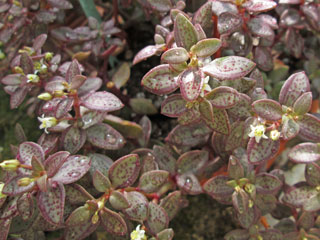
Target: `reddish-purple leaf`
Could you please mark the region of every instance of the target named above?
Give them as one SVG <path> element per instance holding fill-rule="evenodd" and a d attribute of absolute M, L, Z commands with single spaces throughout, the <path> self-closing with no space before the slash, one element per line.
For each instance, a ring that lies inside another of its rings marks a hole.
<path fill-rule="evenodd" d="M 204 67 L 202 68 L 203 72 L 207 74 L 220 80 L 229 80 L 227 79 L 233 80 L 239 78 L 241 78 L 248 74 L 255 66 L 256 64 L 250 60 L 246 58 L 237 56 L 226 56 L 228 57 L 224 57 L 216 59 L 211 62 Z"/>
<path fill-rule="evenodd" d="M 30 56 L 25 52 L 24 51 L 21 55 L 20 60 L 20 65 L 23 70 L 23 71 L 25 75 L 28 74 L 33 74 L 34 71 L 33 62 Z"/>
<path fill-rule="evenodd" d="M 178 212 L 182 206 L 181 192 L 179 191 L 174 191 L 162 199 L 161 200 L 160 205 L 166 212 L 168 214 L 169 220 L 172 220 L 174 217 Z"/>
<path fill-rule="evenodd" d="M 72 155 L 67 158 L 57 172 L 52 178 L 52 181 L 56 181 L 60 183 L 67 184 L 69 184 L 75 182 L 85 175 L 88 170 L 89 170 L 91 162 L 90 158 L 86 157 L 87 156 L 76 155 Z"/>
<path fill-rule="evenodd" d="M 48 0 L 48 2 L 50 5 L 59 9 L 65 10 L 68 9 L 72 9 L 73 7 L 73 6 L 69 1 L 65 0 Z"/>
<path fill-rule="evenodd" d="M 240 17 L 236 14 L 229 12 L 224 12 L 220 14 L 218 20 L 218 30 L 220 34 L 229 34 L 237 30 L 241 27 L 243 23 L 242 18 L 238 18 Z"/>
<path fill-rule="evenodd" d="M 147 0 L 147 1 L 152 7 L 154 9 L 161 12 L 167 12 L 172 8 L 172 4 L 170 0 Z"/>
<path fill-rule="evenodd" d="M 171 117 L 178 117 L 187 110 L 186 105 L 186 101 L 182 98 L 181 94 L 172 94 L 162 102 L 161 107 L 161 113 L 166 116 Z"/>
<path fill-rule="evenodd" d="M 274 68 L 273 57 L 272 59 L 271 49 L 266 47 L 256 47 L 254 50 L 254 61 L 257 65 L 258 68 L 266 72 L 266 71 L 270 71 Z"/>
<path fill-rule="evenodd" d="M 320 185 L 320 167 L 317 163 L 313 162 L 315 163 L 308 164 L 306 165 L 305 172 L 305 176 L 307 183 L 311 186 L 312 186 L 316 187 Z"/>
<path fill-rule="evenodd" d="M 201 6 L 194 14 L 192 20 L 192 22 L 195 26 L 197 29 L 197 25 L 198 23 L 207 35 L 212 34 L 213 25 L 212 16 L 212 6 L 211 2 L 207 2 Z"/>
<path fill-rule="evenodd" d="M 106 208 L 103 208 L 101 212 L 100 210 L 99 213 L 102 225 L 106 231 L 112 234 L 123 236 L 124 235 L 127 233 L 127 227 L 126 223 L 122 217 L 117 213 Z"/>
<path fill-rule="evenodd" d="M 320 119 L 313 115 L 306 113 L 308 114 L 303 115 L 297 122 L 298 122 L 300 128 L 299 135 L 305 139 L 310 141 L 319 142 L 320 142 Z"/>
<path fill-rule="evenodd" d="M 70 98 L 64 98 L 66 99 L 62 99 L 56 107 L 55 112 L 55 117 L 58 119 L 63 117 L 67 115 L 68 112 L 72 110 L 73 105 L 74 101 L 74 99 Z"/>
<path fill-rule="evenodd" d="M 11 94 L 10 99 L 10 108 L 12 109 L 16 108 L 22 103 L 26 96 L 28 92 L 28 91 L 27 87 L 20 87 L 22 88 L 18 88 Z"/>
<path fill-rule="evenodd" d="M 71 81 L 71 83 L 70 88 L 73 89 L 77 89 L 81 87 L 87 79 L 85 76 L 81 75 L 76 75 L 76 77 L 75 75 Z"/>
<path fill-rule="evenodd" d="M 227 176 L 217 176 L 208 180 L 203 186 L 203 190 L 208 194 L 214 198 L 217 196 L 217 197 L 222 196 L 222 197 L 231 196 L 232 192 L 233 194 L 234 189 L 226 183 L 230 180 Z"/>
<path fill-rule="evenodd" d="M 45 219 L 47 221 L 53 224 L 59 225 L 62 224 L 63 220 L 64 209 L 65 201 L 65 191 L 64 187 L 60 182 L 55 188 L 53 187 L 49 190 L 46 192 L 42 192 L 40 191 L 37 196 L 37 200 L 38 206 L 42 215 Z"/>
<path fill-rule="evenodd" d="M 188 68 L 183 73 L 179 75 L 179 80 L 181 94 L 183 98 L 187 101 L 192 101 L 196 99 L 197 99 L 201 92 L 201 90 L 203 83 L 203 76 L 202 78 L 201 73 L 198 69 Z"/>
<path fill-rule="evenodd" d="M 318 144 L 314 143 L 302 143 L 295 146 L 295 147 L 291 149 L 288 155 L 290 159 L 291 160 L 297 163 L 310 163 L 315 162 L 320 160 L 320 147 Z"/>
<path fill-rule="evenodd" d="M 99 223 L 95 224 L 92 224 L 91 221 L 88 221 L 84 223 L 84 224 L 72 227 L 67 227 L 65 230 L 64 235 L 64 239 L 69 240 L 80 240 L 84 239 L 96 230 L 96 229 L 99 225 Z"/>
<path fill-rule="evenodd" d="M 267 173 L 261 173 L 257 175 L 255 179 L 255 185 L 258 193 L 267 194 L 275 193 L 281 188 L 282 184 L 282 183 L 277 177 Z"/>
<path fill-rule="evenodd" d="M 12 218 L 7 218 L 9 219 L 0 219 L 1 230 L 0 233 L 0 240 L 7 240 L 8 235 L 9 233 L 10 227 L 12 220 Z"/>
<path fill-rule="evenodd" d="M 318 195 L 318 194 L 317 190 L 313 187 L 309 186 L 303 186 L 299 187 L 295 187 L 290 190 L 287 192 L 286 193 L 282 199 L 282 201 L 290 206 L 297 208 L 303 207 L 303 206 L 306 201 L 314 196 Z"/>
<path fill-rule="evenodd" d="M 133 60 L 133 65 L 134 65 L 140 62 L 145 60 L 150 57 L 156 55 L 158 53 L 162 52 L 165 46 L 165 44 L 161 44 L 163 45 L 151 45 L 147 46 L 138 52 L 135 56 Z"/>
<path fill-rule="evenodd" d="M 89 200 L 93 199 L 93 197 L 81 186 L 77 184 L 71 184 L 65 186 L 66 196 L 66 198 L 69 203 L 77 205 L 78 204 L 82 204 Z"/>
<path fill-rule="evenodd" d="M 238 12 L 237 6 L 234 3 L 221 1 L 212 1 L 212 11 L 215 16 L 218 16 L 225 12 L 230 12 L 235 14 L 239 13 Z"/>
<path fill-rule="evenodd" d="M 228 170 L 227 171 L 230 178 L 238 180 L 239 179 L 244 177 L 244 169 L 239 159 L 236 157 L 232 155 L 229 158 L 228 166 Z"/>
<path fill-rule="evenodd" d="M 140 163 L 139 156 L 136 154 L 130 154 L 121 158 L 114 162 L 114 163 L 110 168 L 108 172 L 109 179 L 110 179 L 114 188 L 124 188 L 129 186 L 134 183 L 137 178 L 138 178 L 141 166 Z"/>
<path fill-rule="evenodd" d="M 177 174 L 176 180 L 177 184 L 179 187 L 180 188 L 186 192 L 191 195 L 197 195 L 203 192 L 202 187 L 198 179 L 194 174 L 190 173 L 184 173 L 186 174 L 178 175 Z"/>
<path fill-rule="evenodd" d="M 242 227 L 247 229 L 258 221 L 260 217 L 260 213 L 258 210 L 255 205 L 252 207 L 247 209 L 247 211 L 246 211 L 241 214 L 237 213 L 237 218 L 239 222 Z"/>
<path fill-rule="evenodd" d="M 282 138 L 287 141 L 290 140 L 296 136 L 297 136 L 300 130 L 299 124 L 294 120 L 290 118 L 286 119 L 282 122 L 282 128 L 281 130 Z"/>
<path fill-rule="evenodd" d="M 54 153 L 55 154 L 49 156 L 44 163 L 44 164 L 48 177 L 51 177 L 55 175 L 55 174 L 59 169 L 68 157 L 69 157 L 70 153 L 65 151 L 61 151 Z"/>
<path fill-rule="evenodd" d="M 64 149 L 71 153 L 72 154 L 74 154 L 79 151 L 84 144 L 86 140 L 86 132 L 83 130 L 77 127 L 71 126 L 64 131 L 61 137 L 61 138 L 60 142 Z"/>
<path fill-rule="evenodd" d="M 199 110 L 195 108 L 192 108 L 182 113 L 178 118 L 178 123 L 181 125 L 191 125 L 195 123 L 198 123 L 201 119 L 201 115 Z"/>
<path fill-rule="evenodd" d="M 256 13 L 264 12 L 268 11 L 276 7 L 278 3 L 272 0 L 251 0 L 246 2 L 242 5 L 248 12 L 258 14 Z"/>
<path fill-rule="evenodd" d="M 298 98 L 305 92 L 309 92 L 310 91 L 310 87 L 309 80 L 305 72 L 297 72 L 299 73 L 292 74 L 285 82 L 281 89 L 279 96 L 279 103 L 282 105 L 289 106 L 293 106 L 293 105 Z"/>
<path fill-rule="evenodd" d="M 168 171 L 171 175 L 175 174 L 176 159 L 172 156 L 168 150 L 164 147 L 156 145 L 154 145 L 153 149 L 154 157 L 155 155 L 155 160 L 161 170 L 164 170 Z"/>
<path fill-rule="evenodd" d="M 161 95 L 164 94 L 168 94 L 174 92 L 179 86 L 178 78 L 176 77 L 174 72 L 171 70 L 169 65 L 168 64 L 164 64 L 153 68 L 146 74 L 144 76 L 141 82 L 142 86 L 143 86 L 149 91 L 155 94 Z"/>
<path fill-rule="evenodd" d="M 140 146 L 145 147 L 147 145 L 148 145 L 151 134 L 152 129 L 152 125 L 150 120 L 147 116 L 143 116 L 139 122 L 139 124 L 142 128 L 143 133 L 141 137 L 138 140 Z"/>
<path fill-rule="evenodd" d="M 236 211 L 236 212 L 241 214 L 246 212 L 248 210 L 249 206 L 249 195 L 244 191 L 246 190 L 241 189 L 238 191 L 234 191 L 232 195 L 232 202 L 233 206 Z"/>
<path fill-rule="evenodd" d="M 141 193 L 134 191 L 130 192 L 126 192 L 124 193 L 130 205 L 130 207 L 126 209 L 123 210 L 124 213 L 127 218 L 131 220 L 138 221 L 143 221 L 147 219 L 148 209 L 148 201 L 146 197 Z"/>
<path fill-rule="evenodd" d="M 242 120 L 241 122 L 234 122 L 231 126 L 230 133 L 227 137 L 225 143 L 225 150 L 228 151 L 229 151 L 241 146 L 243 137 L 244 135 L 245 124 Z"/>
<path fill-rule="evenodd" d="M 268 25 L 263 22 L 262 19 L 258 18 L 253 18 L 249 21 L 248 26 L 252 33 L 258 36 L 258 37 L 269 38 L 273 36 L 274 36 L 274 32 L 272 28 Z"/>
<path fill-rule="evenodd" d="M 276 155 L 280 147 L 280 141 L 278 140 L 274 141 L 269 138 L 267 139 L 262 138 L 259 142 L 258 144 L 255 139 L 256 138 L 250 138 L 247 148 L 248 159 L 251 164 L 259 164 L 266 160 L 270 159 Z"/>
<path fill-rule="evenodd" d="M 269 99 L 262 99 L 255 101 L 252 105 L 253 111 L 258 114 L 258 116 L 264 119 L 271 121 L 277 121 L 281 119 L 282 117 L 282 109 L 281 105 L 277 102 L 273 100 Z"/>
<path fill-rule="evenodd" d="M 124 105 L 122 103 L 114 94 L 104 91 L 100 92 L 95 92 L 91 94 L 83 100 L 82 104 L 86 107 L 92 110 L 105 111 L 109 112 L 121 109 Z"/>
<path fill-rule="evenodd" d="M 0 215 L 0 219 L 5 219 L 12 218 L 17 215 L 18 210 L 17 207 L 17 201 L 19 197 L 15 197 L 8 202 L 3 209 L 1 209 Z"/>
<path fill-rule="evenodd" d="M 29 176 L 24 176 L 18 175 L 20 176 L 15 176 L 7 181 L 2 190 L 2 193 L 11 196 L 15 196 L 29 191 L 35 186 L 35 182 L 31 182 L 29 185 L 25 186 L 19 186 L 18 184 L 18 180 L 24 177 L 31 177 Z"/>
<path fill-rule="evenodd" d="M 187 17 L 180 13 L 176 16 L 176 17 L 174 21 L 174 36 L 176 43 L 178 47 L 182 47 L 189 51 L 192 46 L 197 43 L 198 39 L 197 37 L 197 33 L 193 25 L 187 18 Z"/>
<path fill-rule="evenodd" d="M 176 47 L 178 48 L 172 48 L 164 52 L 161 57 L 161 61 L 166 63 L 173 64 L 179 64 L 189 60 L 189 54 L 184 48 L 180 47 Z"/>
<path fill-rule="evenodd" d="M 39 162 L 43 162 L 45 156 L 43 150 L 41 146 L 35 143 L 31 142 L 25 142 L 19 145 L 19 161 L 24 164 L 29 165 L 31 165 L 31 162 L 32 158 L 36 158 Z"/>
<path fill-rule="evenodd" d="M 38 36 L 34 39 L 32 48 L 36 51 L 40 50 L 44 44 L 47 38 L 47 34 L 42 34 Z"/>
<path fill-rule="evenodd" d="M 69 66 L 67 71 L 66 74 L 65 78 L 68 83 L 71 83 L 75 76 L 80 75 L 81 75 L 81 72 L 79 62 L 75 59 L 74 59 Z"/>
<path fill-rule="evenodd" d="M 300 58 L 303 52 L 304 46 L 304 40 L 303 38 L 297 30 L 293 28 L 288 28 L 286 32 L 285 39 L 286 46 L 289 50 L 292 55 L 296 58 Z"/>
<path fill-rule="evenodd" d="M 10 74 L 1 79 L 1 83 L 5 85 L 9 85 L 11 86 L 20 85 L 24 76 L 20 74 Z"/>
<path fill-rule="evenodd" d="M 17 209 L 22 219 L 26 221 L 27 220 L 32 216 L 34 209 L 34 201 L 33 196 L 29 193 L 25 193 L 18 199 L 17 204 Z"/>
<path fill-rule="evenodd" d="M 304 93 L 297 99 L 293 105 L 293 111 L 299 115 L 303 115 L 307 113 L 311 109 L 312 101 L 312 94 L 311 92 L 308 92 Z"/>
<path fill-rule="evenodd" d="M 81 96 L 82 96 L 91 92 L 94 92 L 98 90 L 102 85 L 102 79 L 95 77 L 88 77 L 86 81 L 81 86 L 78 90 L 78 94 Z"/>
<path fill-rule="evenodd" d="M 143 174 L 142 174 L 139 180 L 139 186 L 138 184 L 139 189 L 140 189 L 147 193 L 152 193 L 157 191 L 164 183 L 168 181 L 169 173 L 169 172 L 162 170 L 154 170 L 152 171 L 147 172 Z"/>
<path fill-rule="evenodd" d="M 150 202 L 148 206 L 148 217 L 146 221 L 145 220 L 145 225 L 152 235 L 155 235 L 168 227 L 169 219 L 167 214 L 164 209 L 160 206 L 152 202 Z"/>
<path fill-rule="evenodd" d="M 239 93 L 234 89 L 230 87 L 222 86 L 215 88 L 212 91 L 205 95 L 205 98 L 210 101 L 213 107 L 218 108 L 228 108 L 232 107 L 240 100 L 239 97 Z"/>
<path fill-rule="evenodd" d="M 113 128 L 107 124 L 101 123 L 99 123 L 87 129 L 87 140 L 92 144 L 97 147 L 110 150 L 114 150 L 119 149 L 123 147 L 125 143 L 125 140 L 121 134 Z"/>

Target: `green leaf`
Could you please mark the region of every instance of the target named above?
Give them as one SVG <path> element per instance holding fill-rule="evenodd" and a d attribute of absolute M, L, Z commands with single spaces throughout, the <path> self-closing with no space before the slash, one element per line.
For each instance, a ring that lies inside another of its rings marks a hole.
<path fill-rule="evenodd" d="M 305 175 L 306 181 L 307 181 L 309 185 L 316 187 L 320 185 L 320 167 L 319 165 L 315 163 L 310 163 L 312 164 L 307 164 L 305 170 Z"/>
<path fill-rule="evenodd" d="M 145 220 L 145 225 L 152 235 L 155 235 L 168 227 L 169 219 L 167 214 L 164 209 L 160 206 L 152 202 L 150 202 L 148 208 L 148 217 L 146 221 Z"/>
<path fill-rule="evenodd" d="M 293 138 L 297 135 L 298 135 L 300 128 L 298 123 L 294 120 L 290 118 L 283 120 L 282 130 L 281 128 L 281 130 L 282 136 L 284 140 L 289 140 Z"/>
<path fill-rule="evenodd" d="M 206 123 L 206 125 L 212 129 L 213 129 L 215 125 L 214 124 L 213 108 L 211 104 L 208 100 L 204 99 L 199 104 L 199 111 L 201 115 L 202 120 Z"/>
<path fill-rule="evenodd" d="M 158 233 L 157 235 L 157 239 L 160 240 L 172 240 L 174 236 L 174 232 L 173 229 L 169 228 L 171 229 L 165 229 Z"/>
<path fill-rule="evenodd" d="M 100 24 L 102 21 L 100 15 L 96 8 L 95 4 L 93 0 L 79 0 L 81 6 L 87 17 L 94 17 Z"/>
<path fill-rule="evenodd" d="M 314 195 L 307 199 L 306 200 L 303 204 L 303 209 L 306 211 L 316 212 L 317 211 L 320 209 L 320 195 L 319 193 L 315 195 Z"/>
<path fill-rule="evenodd" d="M 295 146 L 295 147 L 291 149 L 288 156 L 289 156 L 290 160 L 297 163 L 308 163 L 315 162 L 320 160 L 320 147 L 318 144 L 312 143 L 302 143 Z"/>
<path fill-rule="evenodd" d="M 169 173 L 169 172 L 162 170 L 155 170 L 147 172 L 143 174 L 142 174 L 140 178 L 138 188 L 147 193 L 152 193 L 157 191 L 164 183 L 168 181 Z"/>
<path fill-rule="evenodd" d="M 147 0 L 147 1 L 152 7 L 158 11 L 162 12 L 166 12 L 170 10 L 172 7 L 171 1 L 169 0 Z"/>
<path fill-rule="evenodd" d="M 77 208 L 70 214 L 70 215 L 66 221 L 66 226 L 69 227 L 80 225 L 85 223 L 86 222 L 90 222 L 91 220 L 91 218 L 94 213 L 92 210 L 91 212 L 87 206 L 82 206 Z"/>
<path fill-rule="evenodd" d="M 261 173 L 257 175 L 255 180 L 255 184 L 257 191 L 263 194 L 268 194 L 277 192 L 282 186 L 282 183 L 277 177 L 267 173 Z"/>
<path fill-rule="evenodd" d="M 232 200 L 233 206 L 238 213 L 242 214 L 246 212 L 248 210 L 249 206 L 249 197 L 247 193 L 242 189 L 238 190 L 240 191 L 234 191 L 232 195 Z"/>
<path fill-rule="evenodd" d="M 176 17 L 174 21 L 174 36 L 176 43 L 178 47 L 182 47 L 189 51 L 192 46 L 197 43 L 198 39 L 197 38 L 197 33 L 193 25 L 183 14 L 179 13 Z"/>
<path fill-rule="evenodd" d="M 242 227 L 247 229 L 251 226 L 257 222 L 260 216 L 260 213 L 259 215 L 258 211 L 255 206 L 252 207 L 247 209 L 247 211 L 246 211 L 241 214 L 238 213 L 237 216 L 237 218 L 239 222 Z"/>
<path fill-rule="evenodd" d="M 177 48 L 172 48 L 164 52 L 161 57 L 161 61 L 166 63 L 173 64 L 179 64 L 189 60 L 189 54 L 184 48 L 180 47 L 175 47 Z"/>
<path fill-rule="evenodd" d="M 138 192 L 134 191 L 130 192 L 125 192 L 124 194 L 130 205 L 130 207 L 126 209 L 123 210 L 123 212 L 127 218 L 134 221 L 138 221 L 140 222 L 146 220 L 148 216 L 147 217 L 148 211 L 148 201 L 146 197 L 142 194 Z"/>
<path fill-rule="evenodd" d="M 239 179 L 244 177 L 244 169 L 242 165 L 241 164 L 239 159 L 232 155 L 229 157 L 228 168 L 228 176 L 232 179 Z"/>
<path fill-rule="evenodd" d="M 221 86 L 216 88 L 207 94 L 205 96 L 206 99 L 210 101 L 213 107 L 220 108 L 230 108 L 232 107 L 239 102 L 239 93 L 234 89 L 230 87 Z"/>
<path fill-rule="evenodd" d="M 304 93 L 297 99 L 293 105 L 293 109 L 295 113 L 299 115 L 303 115 L 307 113 L 311 109 L 312 101 L 312 94 L 311 92 L 307 92 L 305 93 Z"/>
<path fill-rule="evenodd" d="M 202 169 L 209 159 L 209 153 L 206 151 L 197 150 L 193 150 L 185 153 L 181 155 L 177 161 L 176 165 L 177 171 L 180 174 L 189 173 L 187 172 L 197 173 L 198 170 Z"/>
<path fill-rule="evenodd" d="M 110 179 L 114 188 L 124 188 L 129 186 L 134 183 L 137 178 L 139 175 L 140 169 L 141 167 L 139 158 L 137 154 L 130 154 L 121 158 L 114 162 L 114 163 L 110 168 L 108 172 L 109 179 Z"/>
<path fill-rule="evenodd" d="M 116 88 L 119 89 L 124 86 L 125 86 L 130 77 L 130 66 L 127 62 L 123 62 L 117 70 L 113 75 L 112 77 L 112 81 L 115 85 Z"/>
<path fill-rule="evenodd" d="M 109 179 L 105 176 L 98 170 L 96 170 L 93 175 L 93 184 L 96 190 L 100 192 L 105 192 L 111 187 L 111 183 Z"/>
<path fill-rule="evenodd" d="M 115 129 L 120 132 L 123 136 L 127 138 L 131 138 L 136 139 L 142 136 L 143 132 L 142 131 L 142 127 L 138 124 L 134 122 L 130 121 L 124 120 L 116 116 L 112 115 L 107 115 L 104 120 L 104 122 L 108 124 Z"/>
<path fill-rule="evenodd" d="M 320 142 L 320 119 L 313 115 L 306 113 L 308 114 L 303 115 L 297 122 L 298 122 L 300 128 L 299 135 L 303 138 L 307 140 L 316 142 Z"/>
<path fill-rule="evenodd" d="M 240 100 L 239 101 L 236 105 L 229 109 L 228 110 L 228 114 L 229 112 L 230 116 L 235 118 L 236 119 L 240 119 L 244 120 L 252 116 L 251 109 L 251 98 L 245 94 L 240 93 L 239 96 Z"/>
<path fill-rule="evenodd" d="M 221 46 L 221 40 L 216 38 L 206 38 L 208 39 L 204 39 L 196 43 L 195 45 L 191 47 L 190 51 L 195 54 L 199 57 L 208 57 L 212 55 L 216 52 L 218 51 Z"/>
<path fill-rule="evenodd" d="M 113 191 L 109 198 L 109 201 L 112 207 L 117 210 L 121 210 L 126 209 L 130 207 L 130 203 L 129 202 L 126 198 L 121 192 L 117 191 Z"/>
<path fill-rule="evenodd" d="M 230 180 L 228 177 L 224 176 L 217 176 L 208 180 L 203 186 L 203 190 L 208 194 L 214 198 L 217 196 L 218 197 L 222 197 L 231 196 L 232 192 L 233 194 L 234 189 L 226 183 Z"/>
<path fill-rule="evenodd" d="M 154 152 L 155 159 L 160 169 L 168 171 L 171 175 L 174 175 L 176 171 L 176 160 L 166 148 L 161 146 L 155 145 L 154 144 L 153 150 L 153 154 Z"/>
<path fill-rule="evenodd" d="M 270 121 L 277 121 L 281 119 L 282 117 L 282 109 L 281 105 L 277 102 L 273 100 L 269 99 L 262 99 L 256 101 L 252 104 L 253 110 L 254 112 L 258 114 L 258 116 Z"/>
<path fill-rule="evenodd" d="M 222 134 L 227 135 L 230 133 L 230 125 L 228 115 L 226 111 L 226 110 L 223 109 L 213 108 L 213 113 L 214 119 L 212 129 L 217 132 Z"/>
<path fill-rule="evenodd" d="M 235 149 L 241 146 L 243 142 L 244 131 L 245 127 L 245 124 L 242 120 L 241 122 L 237 121 L 238 122 L 234 122 L 231 126 L 230 134 L 227 137 L 225 141 L 225 149 L 226 151 L 230 151 Z"/>
<path fill-rule="evenodd" d="M 134 112 L 138 114 L 147 115 L 153 115 L 158 113 L 158 111 L 156 107 L 155 107 L 150 99 L 140 98 L 131 98 L 129 104 Z"/>
<path fill-rule="evenodd" d="M 237 230 L 233 230 L 227 233 L 224 237 L 225 240 L 246 240 L 250 238 L 249 232 L 247 230 L 239 229 L 235 229 Z"/>
<path fill-rule="evenodd" d="M 181 203 L 182 201 L 181 196 L 181 192 L 179 191 L 175 191 L 169 194 L 161 200 L 160 205 L 167 213 L 170 221 L 171 220 L 172 220 L 180 210 L 182 204 Z"/>

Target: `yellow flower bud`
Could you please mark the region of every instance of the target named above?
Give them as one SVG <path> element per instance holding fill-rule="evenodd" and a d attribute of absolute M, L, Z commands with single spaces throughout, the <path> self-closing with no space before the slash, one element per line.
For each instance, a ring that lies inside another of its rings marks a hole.
<path fill-rule="evenodd" d="M 7 197 L 6 196 L 6 195 L 2 193 L 3 188 L 5 184 L 4 183 L 0 183 L 0 199 L 3 198 Z"/>
<path fill-rule="evenodd" d="M 43 101 L 48 101 L 52 99 L 53 97 L 50 93 L 44 92 L 46 93 L 43 93 L 39 95 L 38 94 L 38 99 L 45 100 Z"/>
<path fill-rule="evenodd" d="M 4 54 L 2 50 L 0 50 L 0 60 L 1 60 L 5 59 L 6 55 Z"/>
<path fill-rule="evenodd" d="M 96 212 L 95 213 L 92 218 L 91 220 L 92 224 L 96 224 L 99 220 L 99 218 L 98 211 Z"/>
<path fill-rule="evenodd" d="M 33 183 L 33 179 L 26 177 L 22 178 L 18 180 L 18 185 L 21 186 L 28 186 L 32 181 Z"/>
<path fill-rule="evenodd" d="M 21 67 L 17 66 L 15 67 L 14 67 L 13 71 L 16 73 L 24 74 L 23 69 Z"/>
<path fill-rule="evenodd" d="M 270 138 L 274 141 L 278 140 L 280 137 L 280 132 L 279 131 L 275 129 L 276 130 L 272 130 L 270 133 Z"/>
<path fill-rule="evenodd" d="M 28 82 L 34 83 L 38 83 L 40 80 L 39 76 L 35 74 L 27 74 L 27 80 L 28 78 L 27 82 L 30 83 Z"/>
<path fill-rule="evenodd" d="M 1 163 L 0 162 L 0 167 L 4 170 L 11 171 L 15 171 L 19 168 L 20 164 L 20 163 L 17 159 L 14 159 L 10 160 L 6 160 Z"/>
<path fill-rule="evenodd" d="M 46 52 L 45 55 L 45 60 L 47 61 L 51 61 L 51 60 L 53 57 L 53 53 L 51 52 Z"/>

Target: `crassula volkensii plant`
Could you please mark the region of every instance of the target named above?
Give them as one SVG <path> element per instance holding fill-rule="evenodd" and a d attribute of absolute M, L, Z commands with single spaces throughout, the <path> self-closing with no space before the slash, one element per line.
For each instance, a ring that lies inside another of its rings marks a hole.
<path fill-rule="evenodd" d="M 320 8 L 316 1 L 280 1 L 264 0 L 230 1 L 211 0 L 192 3 L 174 0 L 105 1 L 25 1 L 11 1 L 1 0 L 0 5 L 0 57 L 1 81 L 4 90 L 10 97 L 10 108 L 34 118 L 42 136 L 30 140 L 28 127 L 19 124 L 15 125 L 16 145 L 11 145 L 12 156 L 5 155 L 0 163 L 0 239 L 89 239 L 94 238 L 144 240 L 188 239 L 174 233 L 171 223 L 188 204 L 188 195 L 204 194 L 228 209 L 228 217 L 236 224 L 233 230 L 218 233 L 206 239 L 248 239 L 292 239 L 303 240 L 320 238 L 320 227 L 318 214 L 320 210 L 320 127 L 318 99 L 319 95 L 319 30 Z M 154 45 L 147 44 L 136 50 L 132 29 L 137 30 L 136 23 L 145 21 L 143 16 L 155 23 Z M 144 67 L 143 61 L 152 57 Z"/>

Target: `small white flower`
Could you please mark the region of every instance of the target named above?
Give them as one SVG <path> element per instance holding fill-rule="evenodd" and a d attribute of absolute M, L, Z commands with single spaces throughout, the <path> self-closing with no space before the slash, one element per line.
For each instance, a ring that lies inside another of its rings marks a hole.
<path fill-rule="evenodd" d="M 268 139 L 268 138 L 265 134 L 266 127 L 265 126 L 260 124 L 260 125 L 255 126 L 251 125 L 250 124 L 251 132 L 247 135 L 252 138 L 253 137 L 255 137 L 256 142 L 259 143 L 261 138 Z"/>
<path fill-rule="evenodd" d="M 280 132 L 279 131 L 275 129 L 276 130 L 272 130 L 270 133 L 270 138 L 274 141 L 278 140 L 280 136 Z"/>
<path fill-rule="evenodd" d="M 28 80 L 27 79 L 27 83 L 31 83 L 29 82 L 34 83 L 38 83 L 40 80 L 39 76 L 35 74 L 27 74 L 27 76 L 26 76 Z"/>
<path fill-rule="evenodd" d="M 145 234 L 145 230 L 140 230 L 140 225 L 138 225 L 134 231 L 132 231 L 130 235 L 131 239 L 132 240 L 147 240 L 147 236 Z"/>
<path fill-rule="evenodd" d="M 200 95 L 201 97 L 205 97 L 204 96 L 206 92 L 210 92 L 212 90 L 209 84 L 208 85 L 210 78 L 209 76 L 208 76 L 204 78 L 204 80 Z"/>
<path fill-rule="evenodd" d="M 56 118 L 54 117 L 44 117 L 44 115 L 40 116 L 42 117 L 38 117 L 38 119 L 41 123 L 42 124 L 38 127 L 41 129 L 45 129 L 45 133 L 49 133 L 47 129 L 51 127 L 52 127 L 56 126 L 58 122 Z"/>

